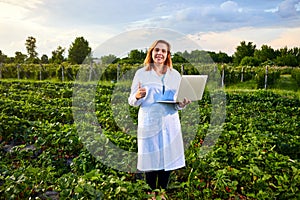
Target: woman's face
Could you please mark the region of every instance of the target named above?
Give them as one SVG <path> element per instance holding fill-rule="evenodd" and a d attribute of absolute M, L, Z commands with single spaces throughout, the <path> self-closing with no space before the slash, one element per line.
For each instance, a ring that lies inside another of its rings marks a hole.
<path fill-rule="evenodd" d="M 157 44 L 154 48 L 152 52 L 152 58 L 155 64 L 160 64 L 160 65 L 164 64 L 165 60 L 166 61 L 168 53 L 168 48 L 167 44 L 163 43 L 157 43 Z"/>

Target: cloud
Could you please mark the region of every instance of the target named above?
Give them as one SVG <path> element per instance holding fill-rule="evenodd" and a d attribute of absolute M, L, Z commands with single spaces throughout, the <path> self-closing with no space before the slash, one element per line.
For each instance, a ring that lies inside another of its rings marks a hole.
<path fill-rule="evenodd" d="M 289 18 L 298 16 L 298 18 L 300 13 L 299 10 L 297 9 L 297 5 L 298 5 L 300 1 L 298 0 L 284 0 L 279 4 L 277 13 L 282 17 L 285 18 Z"/>
<path fill-rule="evenodd" d="M 282 30 L 281 34 L 277 37 L 270 41 L 269 43 L 272 47 L 281 48 L 286 46 L 290 48 L 295 47 L 300 47 L 300 42 L 299 38 L 300 32 L 300 28 L 290 28 Z"/>
<path fill-rule="evenodd" d="M 236 47 L 240 44 L 241 41 L 253 42 L 256 46 L 257 50 L 264 44 L 268 45 L 275 49 L 278 49 L 286 46 L 290 48 L 296 47 L 300 47 L 300 42 L 299 38 L 300 32 L 300 28 L 287 28 L 265 27 L 260 28 L 252 27 L 245 27 L 228 31 L 214 32 L 207 32 L 203 33 L 191 34 L 188 36 L 195 41 L 205 50 L 212 51 L 216 52 L 221 51 L 231 55 L 236 51 Z"/>
<path fill-rule="evenodd" d="M 55 50 L 59 45 L 66 48 L 74 41 L 75 37 L 82 36 L 89 41 L 92 48 L 93 48 L 110 38 L 125 31 L 134 30 L 140 28 L 166 28 L 190 35 L 196 35 L 200 32 L 203 40 L 211 41 L 211 44 L 205 43 L 209 47 L 214 45 L 217 49 L 218 45 L 212 38 L 224 45 L 227 50 L 231 44 L 239 43 L 240 39 L 249 35 L 246 31 L 236 31 L 247 29 L 252 36 L 256 40 L 264 39 L 270 41 L 274 34 L 279 37 L 279 35 L 272 30 L 292 29 L 300 26 L 300 0 L 263 0 L 244 1 L 228 0 L 222 0 L 210 1 L 206 0 L 196 1 L 188 1 L 184 2 L 177 0 L 153 0 L 149 1 L 129 0 L 118 1 L 90 0 L 81 1 L 65 0 L 56 1 L 48 0 L 28 0 L 24 2 L 17 0 L 0 0 L 0 42 L 3 53 L 13 56 L 15 51 L 25 51 L 24 43 L 27 37 L 32 36 L 37 39 L 37 46 L 39 54 L 46 54 L 51 55 L 51 51 Z M 220 32 L 226 36 L 223 41 L 215 38 L 217 36 L 221 38 Z M 263 35 L 271 34 L 267 37 Z"/>
<path fill-rule="evenodd" d="M 242 23 L 248 19 L 250 15 L 242 10 L 237 3 L 232 1 L 227 1 L 223 3 L 218 5 L 206 4 L 208 5 L 201 5 L 179 8 L 172 12 L 164 13 L 164 15 L 154 16 L 140 20 L 132 22 L 128 27 L 134 28 L 149 27 L 163 27 L 176 29 L 186 33 L 198 31 L 221 30 L 229 29 L 238 26 L 238 23 Z"/>
<path fill-rule="evenodd" d="M 35 21 L 39 23 L 46 23 L 50 26 L 64 26 L 65 24 L 72 25 L 80 26 L 91 25 L 112 26 L 116 26 L 123 27 L 127 23 L 138 19 L 150 17 L 151 13 L 149 9 L 154 9 L 155 5 L 152 5 L 151 2 L 145 1 L 130 0 L 116 1 L 112 0 L 108 1 L 100 0 L 87 0 L 83 1 L 63 0 L 57 1 L 45 0 L 28 15 L 28 18 Z"/>
<path fill-rule="evenodd" d="M 271 26 L 284 26 L 288 25 L 292 27 L 292 23 L 288 24 L 286 20 L 278 16 L 277 11 L 271 10 L 278 5 L 270 2 L 262 1 L 255 1 L 251 4 L 240 1 L 226 1 L 217 3 L 210 3 L 190 5 L 175 8 L 175 6 L 170 6 L 169 10 L 174 10 L 174 12 L 168 12 L 171 14 L 164 13 L 164 15 L 154 16 L 147 18 L 143 18 L 139 20 L 131 22 L 127 27 L 131 28 L 152 27 L 161 27 L 172 28 L 187 33 L 196 33 L 200 31 L 222 31 L 252 26 L 258 27 Z M 257 2 L 261 6 L 258 9 Z M 298 26 L 295 23 L 293 22 L 294 26 Z"/>
<path fill-rule="evenodd" d="M 44 1 L 40 0 L 29 0 L 25 1 L 15 0 L 0 0 L 0 3 L 11 5 L 17 6 L 22 8 L 29 9 L 27 10 L 32 9 L 38 7 L 38 5 L 39 5 Z"/>

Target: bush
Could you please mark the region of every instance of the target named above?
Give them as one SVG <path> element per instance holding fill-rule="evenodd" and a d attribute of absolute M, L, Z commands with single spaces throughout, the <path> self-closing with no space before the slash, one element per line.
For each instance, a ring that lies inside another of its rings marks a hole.
<path fill-rule="evenodd" d="M 300 68 L 294 68 L 291 72 L 292 79 L 293 77 L 296 81 L 298 86 L 300 86 Z"/>
<path fill-rule="evenodd" d="M 256 78 L 257 87 L 258 89 L 267 87 L 268 88 L 272 88 L 272 87 L 275 83 L 280 77 L 280 71 L 273 68 L 272 69 L 268 68 L 266 70 L 262 69 L 257 73 Z"/>

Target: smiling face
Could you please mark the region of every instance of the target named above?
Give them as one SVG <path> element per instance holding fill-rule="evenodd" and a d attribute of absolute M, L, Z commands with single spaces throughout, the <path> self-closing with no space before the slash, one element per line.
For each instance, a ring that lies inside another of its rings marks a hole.
<path fill-rule="evenodd" d="M 157 44 L 154 48 L 152 52 L 152 57 L 154 64 L 163 65 L 165 62 L 167 58 L 168 52 L 168 48 L 167 44 L 163 43 L 157 43 Z"/>

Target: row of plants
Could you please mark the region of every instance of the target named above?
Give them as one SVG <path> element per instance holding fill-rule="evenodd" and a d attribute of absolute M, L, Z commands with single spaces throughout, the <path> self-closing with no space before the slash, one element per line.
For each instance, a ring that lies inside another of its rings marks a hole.
<path fill-rule="evenodd" d="M 107 83 L 101 82 L 95 86 L 88 84 L 32 81 L 0 80 L 0 91 L 1 110 L 0 129 L 0 166 L 0 199 L 27 199 L 32 198 L 43 199 L 47 198 L 74 199 L 147 199 L 146 189 L 149 189 L 143 178 L 143 174 L 122 170 L 125 164 L 130 164 L 129 160 L 112 165 L 105 160 L 112 162 L 119 156 L 117 151 L 112 151 L 110 142 L 118 147 L 136 153 L 136 120 L 138 109 L 128 106 L 127 101 L 130 84 Z M 259 90 L 253 93 L 227 93 L 220 103 L 226 107 L 226 116 L 222 125 L 213 130 L 211 124 L 215 117 L 211 113 L 216 106 L 212 101 L 212 92 L 207 90 L 204 95 L 203 100 L 193 104 L 181 113 L 186 151 L 186 167 L 172 173 L 167 195 L 171 199 L 300 199 L 300 162 L 299 118 L 300 104 L 299 99 L 286 98 L 265 90 Z M 207 138 L 216 132 L 220 134 L 214 145 L 210 146 Z M 75 123 L 78 116 L 88 120 L 83 129 Z M 98 123 L 90 123 L 88 117 L 94 113 Z M 94 152 L 101 152 L 101 156 L 96 156 Z M 74 104 L 74 94 L 78 100 Z"/>
<path fill-rule="evenodd" d="M 17 65 L 11 64 L 7 64 L 0 66 L 0 78 L 9 78 L 22 79 L 41 80 L 54 79 L 64 81 L 73 81 L 77 79 L 77 75 L 80 69 L 81 79 L 88 80 L 88 81 L 95 80 L 106 80 L 110 81 L 112 80 L 116 81 L 123 75 L 127 73 L 132 73 L 142 64 L 135 64 L 131 65 L 127 64 L 101 64 L 97 63 L 81 65 L 71 65 L 67 63 L 63 63 L 61 64 L 45 64 L 41 65 L 35 64 Z M 268 71 L 266 71 L 266 67 L 236 66 L 231 66 L 227 64 L 206 64 L 178 63 L 174 63 L 174 68 L 183 74 L 197 74 L 201 73 L 208 74 L 216 74 L 222 77 L 223 84 L 230 85 L 237 83 L 255 79 L 257 83 L 257 88 L 262 88 L 266 73 L 268 75 L 269 85 L 271 87 L 280 74 L 291 74 L 300 69 L 299 68 L 293 67 L 267 67 Z M 298 76 L 293 76 L 298 82 L 299 80 Z"/>
<path fill-rule="evenodd" d="M 297 68 L 292 70 L 291 75 L 296 81 L 298 86 L 300 86 L 300 69 Z"/>

